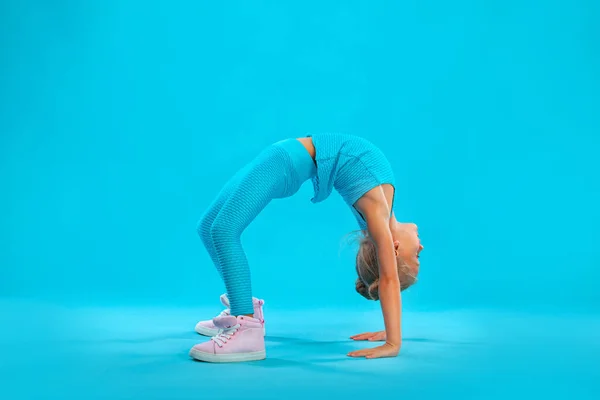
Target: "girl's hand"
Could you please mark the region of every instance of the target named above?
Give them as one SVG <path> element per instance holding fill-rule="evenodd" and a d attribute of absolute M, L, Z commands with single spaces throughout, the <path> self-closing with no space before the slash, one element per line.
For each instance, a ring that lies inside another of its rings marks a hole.
<path fill-rule="evenodd" d="M 385 341 L 386 339 L 386 332 L 384 331 L 380 331 L 378 332 L 369 332 L 356 335 L 349 337 L 352 339 L 356 341 L 362 341 L 366 340 L 371 341 Z"/>
<path fill-rule="evenodd" d="M 348 353 L 348 356 L 353 357 L 364 357 L 368 359 L 388 357 L 396 357 L 399 353 L 400 347 L 390 344 L 386 342 L 386 343 L 380 346 L 374 348 L 368 349 L 364 349 Z"/>

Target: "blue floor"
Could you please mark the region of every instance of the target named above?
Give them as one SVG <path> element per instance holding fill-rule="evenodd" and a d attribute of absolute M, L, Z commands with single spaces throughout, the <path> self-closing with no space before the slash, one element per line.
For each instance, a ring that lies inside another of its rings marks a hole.
<path fill-rule="evenodd" d="M 559 316 L 468 310 L 437 312 L 407 312 L 404 319 L 404 342 L 401 357 L 376 360 L 349 359 L 344 354 L 365 345 L 348 340 L 348 336 L 364 331 L 364 326 L 379 326 L 379 315 L 372 313 L 362 315 L 348 311 L 327 310 L 286 313 L 282 310 L 267 309 L 267 360 L 253 363 L 216 365 L 192 361 L 188 357 L 189 348 L 203 339 L 192 330 L 199 318 L 213 315 L 221 310 L 217 307 L 202 309 L 158 308 L 80 308 L 30 302 L 6 300 L 0 303 L 0 347 L 2 354 L 0 361 L 0 399 L 292 399 L 340 397 L 367 398 L 383 395 L 420 399 L 486 399 L 555 398 L 600 399 L 600 316 L 568 315 Z"/>

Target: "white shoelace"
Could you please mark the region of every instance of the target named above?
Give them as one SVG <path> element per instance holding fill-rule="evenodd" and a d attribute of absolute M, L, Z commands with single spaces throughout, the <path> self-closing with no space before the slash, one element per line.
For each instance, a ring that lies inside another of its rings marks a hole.
<path fill-rule="evenodd" d="M 234 333 L 240 328 L 240 324 L 237 324 L 229 328 L 223 329 L 216 335 L 210 338 L 220 347 L 221 347 L 229 340 L 230 340 Z"/>

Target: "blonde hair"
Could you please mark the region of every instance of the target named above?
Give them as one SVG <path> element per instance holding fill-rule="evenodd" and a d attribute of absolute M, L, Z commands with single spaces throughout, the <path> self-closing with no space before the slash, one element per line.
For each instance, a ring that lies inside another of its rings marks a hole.
<path fill-rule="evenodd" d="M 359 247 L 356 259 L 356 269 L 358 276 L 356 280 L 356 291 L 368 300 L 379 300 L 379 265 L 377 255 L 377 251 L 374 243 L 368 235 L 362 233 L 359 242 Z M 397 257 L 397 265 L 401 291 L 405 290 L 416 282 L 417 278 L 406 263 Z"/>

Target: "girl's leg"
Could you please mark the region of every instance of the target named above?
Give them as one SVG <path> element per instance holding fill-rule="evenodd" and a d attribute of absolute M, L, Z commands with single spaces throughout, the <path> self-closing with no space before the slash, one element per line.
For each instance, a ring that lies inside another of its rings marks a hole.
<path fill-rule="evenodd" d="M 208 253 L 222 280 L 224 279 L 217 255 L 211 232 L 212 226 L 219 212 L 237 185 L 248 166 L 239 171 L 228 181 L 208 208 L 200 220 L 197 226 L 197 231 Z"/>
<path fill-rule="evenodd" d="M 246 228 L 273 198 L 279 198 L 285 190 L 285 175 L 282 170 L 281 161 L 276 157 L 257 160 L 254 165 L 239 177 L 227 192 L 227 197 L 215 217 L 210 229 L 209 234 L 212 241 L 214 254 L 217 260 L 230 302 L 231 314 L 235 316 L 240 315 L 252 315 L 254 311 L 251 286 L 251 277 L 247 259 L 241 243 L 241 235 Z"/>
<path fill-rule="evenodd" d="M 221 332 L 208 341 L 194 346 L 189 354 L 197 360 L 213 362 L 228 362 L 258 360 L 266 358 L 264 336 L 264 322 L 261 317 L 249 318 L 243 315 L 252 315 L 254 310 L 251 291 L 250 273 L 247 259 L 241 244 L 241 235 L 245 229 L 272 199 L 292 196 L 304 181 L 314 175 L 315 167 L 311 157 L 300 143 L 290 140 L 271 146 L 228 183 L 206 213 L 199 225 L 199 232 L 208 250 L 224 281 L 230 303 L 231 316 L 224 316 L 213 319 L 214 325 Z M 298 170 L 306 173 L 299 174 Z"/>

